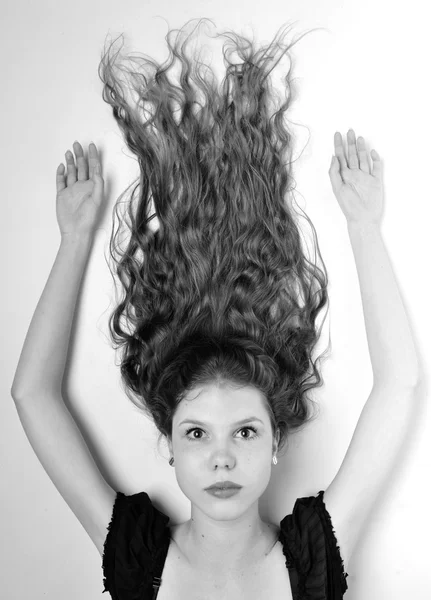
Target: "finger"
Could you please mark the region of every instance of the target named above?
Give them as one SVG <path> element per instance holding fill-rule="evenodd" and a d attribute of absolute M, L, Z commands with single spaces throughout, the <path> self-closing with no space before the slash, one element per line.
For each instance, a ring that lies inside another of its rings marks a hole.
<path fill-rule="evenodd" d="M 335 156 L 337 157 L 342 169 L 347 169 L 348 167 L 344 153 L 344 150 L 342 138 L 341 134 L 339 132 L 335 132 L 334 137 L 334 146 Z"/>
<path fill-rule="evenodd" d="M 340 167 L 339 162 L 336 156 L 334 156 L 331 161 L 331 164 L 329 170 L 329 174 L 332 187 L 334 193 L 338 193 L 339 189 L 343 186 L 343 182 L 342 178 L 340 174 Z"/>
<path fill-rule="evenodd" d="M 76 169 L 73 154 L 68 150 L 65 155 L 66 159 L 67 167 L 67 186 L 72 186 L 76 181 Z"/>
<path fill-rule="evenodd" d="M 87 162 L 84 156 L 84 153 L 82 147 L 76 140 L 73 145 L 74 151 L 75 151 L 76 161 L 78 169 L 78 181 L 83 181 L 88 179 L 88 169 Z"/>
<path fill-rule="evenodd" d="M 93 179 L 98 175 L 101 176 L 101 168 L 100 161 L 97 148 L 95 144 L 94 143 L 90 143 L 89 148 L 89 177 Z M 95 173 L 95 169 L 98 164 L 100 165 L 100 173 Z"/>
<path fill-rule="evenodd" d="M 373 166 L 372 175 L 378 177 L 381 181 L 382 177 L 382 162 L 379 155 L 376 150 L 372 149 L 371 152 L 371 157 L 373 161 Z"/>
<path fill-rule="evenodd" d="M 65 176 L 65 169 L 63 163 L 60 163 L 60 164 L 57 169 L 56 176 L 56 187 L 57 193 L 61 191 L 66 187 Z"/>
<path fill-rule="evenodd" d="M 359 167 L 358 157 L 357 153 L 355 133 L 353 129 L 350 129 L 347 134 L 348 154 L 348 158 L 349 168 L 354 169 L 358 169 Z"/>
<path fill-rule="evenodd" d="M 365 139 L 360 135 L 357 139 L 358 152 L 359 156 L 360 169 L 366 173 L 370 173 L 370 167 L 368 158 L 368 154 L 365 145 Z"/>

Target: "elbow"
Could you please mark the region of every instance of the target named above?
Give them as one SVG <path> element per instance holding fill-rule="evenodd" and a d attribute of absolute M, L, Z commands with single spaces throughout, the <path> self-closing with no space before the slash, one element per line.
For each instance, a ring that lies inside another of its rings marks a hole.
<path fill-rule="evenodd" d="M 19 401 L 22 395 L 16 388 L 12 387 L 10 391 L 10 393 L 12 397 L 15 402 Z"/>
<path fill-rule="evenodd" d="M 15 402 L 20 401 L 24 398 L 28 396 L 28 393 L 24 393 L 22 386 L 17 386 L 15 383 L 11 388 L 10 393 L 12 397 Z"/>

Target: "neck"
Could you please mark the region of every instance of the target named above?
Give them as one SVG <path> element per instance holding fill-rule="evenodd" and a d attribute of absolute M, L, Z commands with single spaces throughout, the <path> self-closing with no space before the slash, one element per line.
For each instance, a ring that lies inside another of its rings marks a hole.
<path fill-rule="evenodd" d="M 257 506 L 236 519 L 222 520 L 216 520 L 209 517 L 200 511 L 192 509 L 192 518 L 184 524 L 184 544 L 186 555 L 191 565 L 201 570 L 234 570 L 249 567 L 257 561 L 262 561 L 271 551 L 278 539 L 278 532 L 275 526 L 262 521 L 258 513 Z"/>

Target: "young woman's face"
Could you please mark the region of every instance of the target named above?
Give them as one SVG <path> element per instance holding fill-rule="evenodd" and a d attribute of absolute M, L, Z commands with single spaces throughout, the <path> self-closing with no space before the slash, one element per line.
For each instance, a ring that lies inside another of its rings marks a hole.
<path fill-rule="evenodd" d="M 270 420 L 261 394 L 254 386 L 233 390 L 228 387 L 207 386 L 198 388 L 180 402 L 173 419 L 172 442 L 168 441 L 170 450 L 175 459 L 174 463 L 177 481 L 182 491 L 190 501 L 206 513 L 228 514 L 232 516 L 236 513 L 243 512 L 260 498 L 270 482 L 272 458 L 277 449 L 278 436 L 273 440 Z M 220 480 L 229 480 L 243 487 L 229 499 L 220 499 L 204 490 Z M 254 418 L 248 422 L 238 423 L 249 418 Z"/>

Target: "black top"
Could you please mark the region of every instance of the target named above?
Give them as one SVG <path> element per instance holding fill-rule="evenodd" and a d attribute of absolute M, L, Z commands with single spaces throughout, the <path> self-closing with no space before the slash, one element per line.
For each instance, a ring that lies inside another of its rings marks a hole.
<path fill-rule="evenodd" d="M 102 558 L 104 592 L 109 591 L 113 600 L 156 600 L 170 541 L 169 517 L 154 507 L 146 491 L 129 496 L 117 491 Z M 348 587 L 342 560 L 330 517 L 323 500 L 323 490 L 316 496 L 297 498 L 292 513 L 280 522 L 279 539 L 282 545 L 290 580 L 294 600 L 341 600 Z"/>

